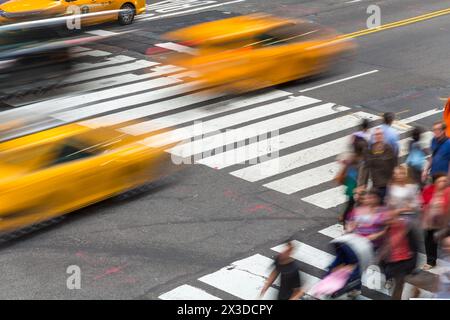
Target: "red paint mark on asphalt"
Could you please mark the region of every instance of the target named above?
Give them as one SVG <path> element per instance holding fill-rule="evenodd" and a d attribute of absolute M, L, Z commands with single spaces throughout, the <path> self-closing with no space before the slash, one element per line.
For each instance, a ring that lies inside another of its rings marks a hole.
<path fill-rule="evenodd" d="M 160 54 L 166 52 L 170 51 L 169 50 L 165 48 L 158 47 L 154 46 L 156 47 L 151 47 L 147 49 L 145 54 L 148 55 L 153 55 Z"/>
<path fill-rule="evenodd" d="M 264 211 L 273 212 L 273 209 L 269 206 L 264 204 L 260 204 L 249 208 L 246 208 L 245 211 L 251 213 L 264 210 Z"/>
<path fill-rule="evenodd" d="M 96 280 L 98 280 L 107 276 L 122 272 L 125 266 L 119 266 L 117 267 L 112 267 L 106 270 L 105 271 L 104 273 L 94 278 Z"/>

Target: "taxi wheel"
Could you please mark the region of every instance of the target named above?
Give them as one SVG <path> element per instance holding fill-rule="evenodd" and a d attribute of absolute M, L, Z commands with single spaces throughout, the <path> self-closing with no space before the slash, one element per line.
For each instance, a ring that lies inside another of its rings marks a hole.
<path fill-rule="evenodd" d="M 135 14 L 135 9 L 133 5 L 129 3 L 126 3 L 119 9 L 124 10 L 120 12 L 118 17 L 118 21 L 120 25 L 127 25 L 131 24 L 134 20 Z"/>

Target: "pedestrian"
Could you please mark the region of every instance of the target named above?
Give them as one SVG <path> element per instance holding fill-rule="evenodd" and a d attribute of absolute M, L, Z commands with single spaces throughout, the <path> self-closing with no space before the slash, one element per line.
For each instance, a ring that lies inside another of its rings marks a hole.
<path fill-rule="evenodd" d="M 410 182 L 408 177 L 407 168 L 402 165 L 395 167 L 392 179 L 389 185 L 387 190 L 386 203 L 389 210 L 397 210 L 401 214 L 410 216 L 414 218 L 419 208 L 419 189 L 418 185 Z"/>
<path fill-rule="evenodd" d="M 436 266 L 438 245 L 437 233 L 441 230 L 447 228 L 448 224 L 450 204 L 450 189 L 448 186 L 448 180 L 447 173 L 443 173 L 441 174 L 436 174 L 434 183 L 424 188 L 422 193 L 423 209 L 421 222 L 424 233 L 424 237 L 426 256 L 426 263 L 422 269 L 426 271 L 431 269 Z"/>
<path fill-rule="evenodd" d="M 293 243 L 289 241 L 284 249 L 276 258 L 274 264 L 274 268 L 264 285 L 259 296 L 262 298 L 268 289 L 280 274 L 280 285 L 278 295 L 278 300 L 298 300 L 305 294 L 305 290 L 301 287 L 300 270 L 299 262 L 292 258 L 291 255 L 294 249 Z"/>
<path fill-rule="evenodd" d="M 450 96 L 447 100 L 446 104 L 444 107 L 443 117 L 443 121 L 446 125 L 446 136 L 449 137 L 450 137 Z"/>
<path fill-rule="evenodd" d="M 374 188 L 376 188 L 380 193 L 381 202 L 384 202 L 387 186 L 392 176 L 393 171 L 397 163 L 397 159 L 390 144 L 386 143 L 385 144 L 383 132 L 381 128 L 376 128 L 373 135 L 374 142 L 370 147 L 367 153 L 364 165 L 364 169 L 361 174 L 361 182 L 367 187 L 369 177 L 371 180 Z"/>
<path fill-rule="evenodd" d="M 383 124 L 377 128 L 381 128 L 381 129 L 383 133 L 385 142 L 391 146 L 394 152 L 396 158 L 399 154 L 399 136 L 397 132 L 392 126 L 393 123 L 395 119 L 395 114 L 391 112 L 387 112 L 383 114 Z M 376 137 L 372 133 L 371 142 L 372 144 L 376 142 Z"/>
<path fill-rule="evenodd" d="M 420 142 L 423 129 L 419 127 L 415 127 L 412 132 L 411 139 L 408 150 L 408 156 L 405 162 L 408 167 L 409 175 L 414 182 L 422 189 L 423 187 L 422 174 L 426 161 L 427 152 L 422 146 Z"/>
<path fill-rule="evenodd" d="M 385 233 L 385 221 L 386 208 L 381 205 L 379 193 L 377 190 L 372 189 L 367 192 L 362 193 L 359 200 L 361 204 L 352 211 L 346 225 L 345 233 L 354 233 L 364 237 L 371 241 L 375 251 L 381 246 L 383 237 Z"/>
<path fill-rule="evenodd" d="M 442 240 L 442 258 L 443 264 L 439 274 L 438 289 L 437 293 L 436 298 L 443 299 L 450 299 L 450 236 L 446 235 L 448 236 Z"/>
<path fill-rule="evenodd" d="M 342 165 L 341 171 L 337 174 L 336 180 L 339 184 L 345 186 L 345 194 L 348 200 L 344 210 L 342 214 L 340 215 L 339 220 L 341 222 L 345 225 L 348 215 L 353 209 L 355 204 L 355 199 L 354 195 L 357 190 L 358 184 L 360 180 L 359 176 L 362 169 L 361 169 L 364 164 L 365 156 L 367 152 L 368 144 L 364 138 L 358 137 L 353 138 L 352 151 L 347 157 L 347 158 L 341 161 Z"/>
<path fill-rule="evenodd" d="M 365 118 L 361 121 L 361 123 L 358 131 L 352 134 L 352 141 L 353 145 L 358 139 L 363 139 L 368 143 L 369 143 L 371 135 L 369 128 L 370 123 L 369 119 Z"/>
<path fill-rule="evenodd" d="M 385 275 L 388 285 L 393 282 L 393 286 L 392 300 L 401 300 L 406 277 L 412 274 L 415 269 L 417 263 L 418 249 L 418 240 L 410 221 L 401 215 L 401 210 L 391 210 L 386 216 L 385 222 L 387 227 L 385 236 L 382 247 L 379 251 L 380 266 L 381 266 Z"/>
<path fill-rule="evenodd" d="M 422 174 L 422 181 L 426 183 L 428 176 L 434 177 L 437 173 L 444 173 L 448 174 L 449 170 L 450 156 L 450 141 L 446 135 L 446 124 L 439 121 L 434 123 L 433 128 L 433 136 L 431 143 L 431 156 L 425 164 Z"/>

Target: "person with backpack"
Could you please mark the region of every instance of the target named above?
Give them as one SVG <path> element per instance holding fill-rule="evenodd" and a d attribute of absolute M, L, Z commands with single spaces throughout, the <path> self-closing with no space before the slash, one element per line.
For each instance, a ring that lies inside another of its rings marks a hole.
<path fill-rule="evenodd" d="M 420 143 L 421 136 L 423 132 L 423 129 L 419 127 L 415 127 L 412 132 L 411 138 L 412 138 L 409 144 L 408 152 L 408 156 L 405 162 L 408 167 L 409 175 L 414 182 L 422 189 L 423 187 L 422 176 L 422 172 L 424 168 L 426 160 L 427 153 L 422 147 Z"/>

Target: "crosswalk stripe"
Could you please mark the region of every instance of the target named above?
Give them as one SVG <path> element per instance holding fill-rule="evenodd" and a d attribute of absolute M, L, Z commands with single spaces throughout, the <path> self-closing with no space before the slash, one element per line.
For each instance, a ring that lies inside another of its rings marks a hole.
<path fill-rule="evenodd" d="M 360 113 L 346 116 L 323 122 L 286 133 L 263 141 L 259 141 L 233 149 L 208 157 L 201 159 L 199 163 L 215 168 L 220 169 L 254 159 L 258 160 L 258 158 L 299 144 L 314 139 L 341 131 L 355 126 L 360 123 L 360 117 L 368 117 L 375 118 L 375 116 L 361 111 Z M 289 114 L 283 119 L 286 125 L 308 121 L 317 118 L 348 110 L 350 108 L 342 107 L 337 107 L 333 108 L 333 104 L 324 104 L 324 105 Z M 267 132 L 273 128 L 270 126 L 264 126 L 260 132 Z M 244 135 L 238 130 L 237 137 Z M 251 129 L 249 132 L 258 132 Z"/>
<path fill-rule="evenodd" d="M 344 231 L 343 226 L 339 224 L 335 224 L 335 225 L 330 226 L 319 231 L 319 233 L 320 233 L 326 236 L 334 239 L 344 234 Z M 443 259 L 438 259 L 437 262 L 437 266 L 433 269 L 426 271 L 437 275 L 439 274 L 441 269 L 440 267 L 444 265 L 445 265 L 445 261 L 441 260 Z M 422 265 L 426 263 L 426 255 L 419 253 L 418 256 L 418 265 Z"/>
<path fill-rule="evenodd" d="M 154 147 L 161 146 L 189 139 L 195 136 L 207 134 L 216 132 L 222 129 L 241 124 L 245 122 L 268 116 L 277 114 L 315 103 L 319 102 L 319 100 L 307 97 L 289 97 L 288 99 L 264 105 L 210 120 L 189 126 L 176 129 L 172 131 L 156 135 L 146 139 L 144 142 L 146 145 Z"/>
<path fill-rule="evenodd" d="M 205 291 L 195 287 L 185 284 L 174 289 L 159 296 L 158 298 L 162 300 L 222 300 L 215 296 L 210 294 Z"/>
<path fill-rule="evenodd" d="M 85 125 L 90 126 L 102 125 L 104 123 L 115 124 L 166 111 L 178 108 L 195 103 L 199 101 L 203 101 L 211 99 L 206 93 L 197 93 L 159 102 L 160 103 L 151 103 L 154 101 L 171 97 L 175 95 L 195 90 L 196 86 L 192 83 L 184 83 L 178 85 L 142 93 L 127 97 L 120 98 L 110 101 L 103 102 L 79 108 L 75 111 L 68 111 L 54 115 L 55 118 L 67 121 L 75 121 L 113 111 L 135 105 L 146 103 L 147 105 L 130 110 L 118 112 L 110 115 L 102 116 L 84 122 Z"/>
<path fill-rule="evenodd" d="M 305 197 L 301 199 L 301 200 L 309 203 L 324 209 L 328 209 L 336 207 L 336 206 L 346 202 L 348 199 L 346 195 L 344 194 L 345 190 L 345 186 L 339 186 Z"/>
<path fill-rule="evenodd" d="M 291 255 L 294 259 L 312 266 L 321 270 L 327 270 L 328 266 L 334 261 L 335 256 L 326 252 L 299 241 L 293 239 L 292 243 L 294 244 L 295 250 Z M 283 252 L 285 245 L 283 244 L 272 248 L 272 250 L 278 252 Z M 381 288 L 376 290 L 386 295 L 390 295 L 389 291 L 385 288 Z M 363 286 L 367 287 L 366 279 L 364 275 L 362 277 L 362 282 Z M 377 274 L 381 277 L 383 276 L 375 270 L 373 272 Z"/>
<path fill-rule="evenodd" d="M 268 183 L 263 186 L 283 193 L 290 194 L 301 191 L 326 182 L 332 181 L 341 167 L 337 161 L 320 166 L 277 180 Z M 400 140 L 400 156 L 404 156 L 407 152 L 407 145 L 409 141 L 409 138 Z M 298 161 L 289 165 L 289 168 L 295 167 L 299 167 L 299 164 L 304 165 L 308 163 Z M 330 156 L 337 155 L 336 149 L 332 150 L 330 149 L 326 154 Z M 431 133 L 427 131 L 424 135 L 424 139 L 428 138 Z M 297 159 L 298 154 L 294 157 L 291 153 L 289 159 Z M 257 168 L 258 170 L 253 169 L 252 173 L 255 172 L 260 174 L 260 168 Z M 243 168 L 239 173 L 241 178 L 243 176 L 242 172 L 246 173 Z M 346 146 L 344 144 L 340 146 L 341 150 Z M 272 172 L 274 172 L 274 168 L 272 166 Z M 338 141 L 338 143 L 342 143 L 342 141 Z M 319 157 L 315 159 L 321 159 Z M 244 169 L 250 169 L 251 167 Z M 254 167 L 259 165 L 255 165 Z"/>
<path fill-rule="evenodd" d="M 229 134 L 228 132 L 210 136 L 177 146 L 169 150 L 171 154 L 181 157 L 188 157 L 224 146 L 235 142 L 254 137 L 259 133 L 277 130 L 296 124 L 322 117 L 332 114 L 329 109 L 323 114 L 313 113 L 308 116 L 308 112 L 315 108 L 303 110 L 272 118 L 239 128 L 235 135 Z M 335 120 L 345 125 L 354 118 L 348 115 L 343 117 L 323 122 L 310 126 L 308 130 L 304 128 L 298 130 L 298 144 L 315 138 L 335 132 L 333 127 L 329 127 Z M 341 109 L 334 108 L 333 111 L 337 112 Z M 328 131 L 321 131 L 328 129 Z"/>
<path fill-rule="evenodd" d="M 87 47 L 77 46 L 71 48 L 71 52 L 76 53 L 80 52 L 91 51 L 92 49 Z"/>
<path fill-rule="evenodd" d="M 72 57 L 76 57 L 77 58 L 85 56 L 102 57 L 108 56 L 112 55 L 112 53 L 104 51 L 98 50 L 84 50 L 82 51 L 73 52 L 72 54 Z"/>
<path fill-rule="evenodd" d="M 226 112 L 264 102 L 288 96 L 290 93 L 283 91 L 275 90 L 267 93 L 261 94 L 253 97 L 233 99 L 224 105 L 214 106 L 209 105 L 178 113 L 143 122 L 122 128 L 120 131 L 133 135 L 140 135 L 145 134 L 153 130 L 157 130 L 178 125 L 184 123 Z"/>
<path fill-rule="evenodd" d="M 80 72 L 86 70 L 97 68 L 102 68 L 113 65 L 117 64 L 121 64 L 128 63 L 131 61 L 136 61 L 136 59 L 128 56 L 123 55 L 120 55 L 109 58 L 108 58 L 104 61 L 100 62 L 90 63 L 85 62 L 76 64 L 71 71 L 72 72 Z"/>
<path fill-rule="evenodd" d="M 62 90 L 58 92 L 53 92 L 56 94 L 50 99 L 47 97 L 39 97 L 33 100 L 33 98 L 27 100 L 22 98 L 17 100 L 9 100 L 8 104 L 15 106 L 22 106 L 22 108 L 34 109 L 36 110 L 41 107 L 44 107 L 46 112 L 51 111 L 59 111 L 68 108 L 64 102 L 74 100 L 74 104 L 80 97 L 85 99 L 85 91 L 88 95 L 92 91 L 101 89 L 105 90 L 118 85 L 123 86 L 132 82 L 140 82 L 162 76 L 166 76 L 175 79 L 181 79 L 181 76 L 172 75 L 172 73 L 179 72 L 185 69 L 176 66 L 168 65 L 166 66 L 156 66 L 150 69 L 149 72 L 141 75 L 128 74 L 106 78 L 103 78 L 79 84 L 72 85 L 62 88 Z M 51 106 L 51 110 L 49 110 L 49 106 Z"/>
<path fill-rule="evenodd" d="M 56 104 L 57 106 L 61 106 L 65 109 L 68 109 L 101 100 L 110 99 L 133 93 L 145 91 L 161 87 L 168 86 L 182 82 L 181 80 L 178 80 L 167 77 L 158 77 L 158 78 L 113 88 L 84 94 L 75 96 L 71 96 L 48 101 L 44 101 L 34 106 L 35 107 L 44 106 L 42 105 L 52 106 L 52 104 Z M 81 113 L 81 111 L 79 112 L 69 111 L 72 113 Z M 60 115 L 57 117 L 64 117 L 64 115 Z M 56 111 L 54 108 L 52 111 Z"/>

